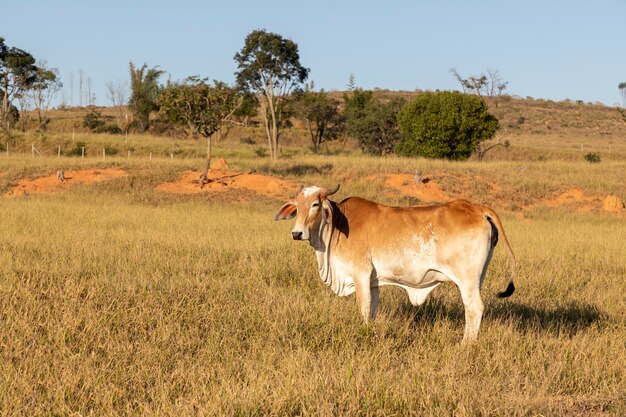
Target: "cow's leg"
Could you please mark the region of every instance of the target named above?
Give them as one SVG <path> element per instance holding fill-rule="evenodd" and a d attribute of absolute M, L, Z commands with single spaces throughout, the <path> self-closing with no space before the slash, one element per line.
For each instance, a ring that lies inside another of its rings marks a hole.
<path fill-rule="evenodd" d="M 379 301 L 379 291 L 377 287 L 373 288 L 371 286 L 371 271 L 364 271 L 354 276 L 354 281 L 356 293 L 357 304 L 363 318 L 366 323 L 375 316 Z"/>
<path fill-rule="evenodd" d="M 379 298 L 379 287 L 377 286 L 375 287 L 371 287 L 371 309 L 370 313 L 372 319 L 375 319 L 377 315 L 380 301 Z"/>
<path fill-rule="evenodd" d="M 476 281 L 468 284 L 462 284 L 459 286 L 465 310 L 465 326 L 463 342 L 469 342 L 474 341 L 477 339 L 484 308 L 480 293 L 480 281 L 478 278 Z"/>

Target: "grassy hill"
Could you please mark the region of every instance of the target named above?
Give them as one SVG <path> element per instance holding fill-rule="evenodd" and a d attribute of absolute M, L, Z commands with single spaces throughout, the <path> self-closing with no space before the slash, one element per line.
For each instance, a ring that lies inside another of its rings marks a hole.
<path fill-rule="evenodd" d="M 547 135 L 564 138 L 569 137 L 580 137 L 620 139 L 626 137 L 626 111 L 600 104 L 585 103 L 581 101 L 563 101 L 557 102 L 550 100 L 527 98 L 514 98 L 510 96 L 500 96 L 502 97 L 486 98 L 490 111 L 500 119 L 502 133 L 515 136 L 528 135 Z M 99 107 L 86 108 L 71 108 L 50 110 L 48 115 L 51 120 L 49 127 L 50 133 L 89 132 L 81 126 L 83 118 L 89 110 L 96 109 L 106 116 L 113 118 L 119 113 L 131 115 L 127 108 Z M 374 94 L 385 99 L 389 99 L 393 97 L 402 97 L 408 100 L 420 93 L 403 91 L 376 90 Z M 346 92 L 330 92 L 330 95 L 340 100 Z"/>

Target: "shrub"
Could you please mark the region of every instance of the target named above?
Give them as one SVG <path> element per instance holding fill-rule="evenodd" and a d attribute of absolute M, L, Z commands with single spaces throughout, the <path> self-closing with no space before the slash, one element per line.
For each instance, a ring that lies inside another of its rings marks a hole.
<path fill-rule="evenodd" d="M 107 156 L 111 156 L 115 155 L 119 153 L 119 151 L 116 147 L 112 147 L 107 145 L 107 146 L 104 147 L 105 152 Z"/>
<path fill-rule="evenodd" d="M 69 149 L 65 153 L 65 155 L 70 156 L 82 156 L 83 148 L 84 146 L 85 150 L 85 155 L 87 155 L 87 150 L 86 143 L 81 141 L 77 141 L 74 145 L 74 147 Z"/>
<path fill-rule="evenodd" d="M 595 153 L 589 153 L 584 156 L 585 160 L 586 160 L 591 163 L 597 163 L 601 162 L 601 158 L 599 154 Z"/>
<path fill-rule="evenodd" d="M 103 124 L 94 130 L 95 133 L 103 133 L 114 134 L 118 134 L 122 133 L 121 129 L 115 124 Z"/>
<path fill-rule="evenodd" d="M 91 131 L 95 133 L 102 133 L 117 134 L 121 133 L 121 129 L 115 124 L 109 123 L 106 121 L 112 117 L 103 116 L 98 110 L 93 109 L 86 114 L 83 119 L 83 127 L 87 127 Z"/>
<path fill-rule="evenodd" d="M 480 142 L 493 138 L 498 128 L 498 119 L 488 112 L 488 107 L 482 98 L 457 92 L 444 92 L 429 92 L 421 94 L 403 108 L 398 115 L 398 125 L 403 138 L 396 148 L 398 153 L 409 156 L 421 156 L 435 158 L 444 158 L 456 160 L 467 159 L 474 151 Z"/>
<path fill-rule="evenodd" d="M 104 125 L 105 123 L 104 119 L 101 113 L 97 110 L 93 109 L 88 112 L 83 118 L 83 127 L 87 128 L 93 132 L 97 129 Z"/>

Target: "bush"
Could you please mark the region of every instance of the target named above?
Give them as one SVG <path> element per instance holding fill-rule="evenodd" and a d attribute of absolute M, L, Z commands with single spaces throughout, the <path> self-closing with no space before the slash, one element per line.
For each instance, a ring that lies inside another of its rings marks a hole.
<path fill-rule="evenodd" d="M 105 124 L 104 118 L 98 110 L 93 109 L 88 112 L 83 118 L 83 127 L 87 128 L 93 132 Z"/>
<path fill-rule="evenodd" d="M 93 109 L 86 114 L 83 119 L 83 127 L 87 128 L 91 131 L 95 133 L 102 133 L 117 134 L 121 133 L 121 129 L 115 124 L 105 122 L 112 117 L 103 116 L 98 110 Z"/>
<path fill-rule="evenodd" d="M 591 163 L 597 163 L 601 162 L 601 158 L 599 154 L 595 153 L 589 153 L 584 156 L 585 160 L 586 160 Z"/>
<path fill-rule="evenodd" d="M 429 92 L 421 94 L 403 108 L 398 115 L 398 125 L 403 138 L 396 148 L 398 153 L 409 156 L 421 156 L 435 158 L 444 158 L 456 160 L 467 159 L 475 150 L 478 144 L 482 141 L 493 138 L 498 128 L 498 119 L 488 112 L 487 106 L 483 99 L 477 96 L 445 91 L 443 92 Z"/>
<path fill-rule="evenodd" d="M 115 124 L 103 124 L 95 129 L 93 132 L 98 133 L 119 134 L 122 133 L 121 129 Z"/>
<path fill-rule="evenodd" d="M 112 147 L 108 145 L 104 147 L 105 152 L 107 156 L 111 156 L 116 155 L 120 152 L 119 151 L 116 147 Z"/>
<path fill-rule="evenodd" d="M 252 145 L 256 144 L 256 141 L 253 139 L 249 137 L 244 137 L 240 138 L 240 143 L 243 144 L 247 144 Z"/>
<path fill-rule="evenodd" d="M 81 141 L 77 141 L 74 145 L 74 147 L 69 149 L 65 153 L 65 155 L 70 156 L 82 156 L 83 148 L 84 146 L 85 150 L 85 155 L 87 155 L 87 150 L 86 143 Z"/>

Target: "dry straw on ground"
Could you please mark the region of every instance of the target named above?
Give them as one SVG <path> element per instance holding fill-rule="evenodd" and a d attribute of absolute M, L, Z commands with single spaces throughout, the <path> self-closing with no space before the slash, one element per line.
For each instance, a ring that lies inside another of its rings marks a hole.
<path fill-rule="evenodd" d="M 4 193 L 20 180 L 44 177 L 64 166 L 69 177 L 71 170 L 119 168 L 128 174 L 111 180 L 74 187 L 62 193 L 0 199 L 0 413 L 6 415 L 433 415 L 623 415 L 626 411 L 624 392 L 626 354 L 624 238 L 626 227 L 623 213 L 583 212 L 570 205 L 551 207 L 535 203 L 552 199 L 574 187 L 591 196 L 626 196 L 625 185 L 614 180 L 626 167 L 622 160 L 592 165 L 583 161 L 454 163 L 435 161 L 345 156 L 304 156 L 269 166 L 246 153 L 228 159 L 230 171 L 256 173 L 293 184 L 343 185 L 336 199 L 356 194 L 390 204 L 420 204 L 418 195 L 407 196 L 387 185 L 386 175 L 414 173 L 418 167 L 448 197 L 461 197 L 497 207 L 520 264 L 517 293 L 506 301 L 493 296 L 506 282 L 507 260 L 498 248 L 484 286 L 486 312 L 478 344 L 462 347 L 463 309 L 457 290 L 451 285 L 439 287 L 423 307 L 412 307 L 403 292 L 389 287 L 382 290 L 382 314 L 374 324 L 363 326 L 352 298 L 338 299 L 320 282 L 310 247 L 291 241 L 288 224 L 271 221 L 283 199 L 225 186 L 221 191 L 187 195 L 158 191 L 159 184 L 177 181 L 185 171 L 202 164 L 202 160 L 113 159 L 108 161 L 20 157 L 0 163 L 0 187 Z M 527 221 L 517 219 L 522 211 Z"/>

